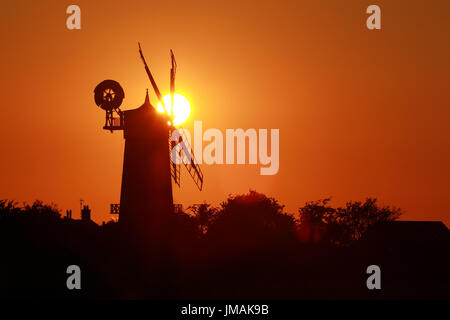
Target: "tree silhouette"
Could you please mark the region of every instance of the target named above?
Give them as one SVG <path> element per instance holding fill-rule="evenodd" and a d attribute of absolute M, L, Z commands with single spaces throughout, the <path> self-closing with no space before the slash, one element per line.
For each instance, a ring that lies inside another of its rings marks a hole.
<path fill-rule="evenodd" d="M 12 200 L 2 199 L 4 200 L 0 200 L 0 218 L 3 218 L 9 216 L 18 214 L 21 210 L 21 208 L 17 207 L 17 202 L 16 202 Z"/>
<path fill-rule="evenodd" d="M 59 210 L 55 204 L 44 204 L 42 200 L 37 200 L 32 203 L 32 205 L 26 204 L 25 203 L 22 212 L 25 214 L 32 215 L 49 217 L 54 218 L 60 218 L 61 216 Z"/>
<path fill-rule="evenodd" d="M 5 200 L 0 200 L 0 217 L 23 216 L 39 216 L 55 218 L 60 218 L 61 215 L 59 210 L 55 204 L 46 204 L 39 200 L 34 201 L 31 205 L 26 203 L 24 203 L 22 207 L 19 207 L 17 202 L 10 200 Z"/>
<path fill-rule="evenodd" d="M 207 203 L 202 203 L 200 204 L 196 204 L 188 207 L 188 210 L 192 212 L 197 223 L 201 234 L 205 234 L 213 221 L 218 211 L 218 208 L 210 206 L 212 205 Z"/>
<path fill-rule="evenodd" d="M 264 247 L 264 245 L 275 245 L 295 238 L 295 220 L 293 216 L 284 212 L 284 206 L 279 204 L 278 201 L 250 189 L 249 193 L 241 195 L 229 196 L 227 200 L 221 204 L 221 208 L 217 213 L 213 222 L 210 226 L 208 232 L 209 237 L 237 248 L 242 248 L 246 246 L 255 247 Z"/>
<path fill-rule="evenodd" d="M 299 208 L 300 222 L 300 236 L 302 240 L 309 242 L 340 242 L 347 237 L 347 231 L 342 223 L 342 219 L 337 214 L 337 210 L 329 205 L 331 198 L 327 198 L 316 201 L 307 202 L 303 207 Z"/>
<path fill-rule="evenodd" d="M 392 221 L 396 220 L 401 216 L 402 212 L 399 208 L 387 206 L 381 207 L 377 204 L 377 198 L 367 198 L 364 203 L 359 201 L 353 202 L 347 202 L 345 208 L 337 208 L 337 216 L 341 218 L 343 222 L 351 232 L 352 238 L 354 240 L 360 239 L 367 230 L 370 227 L 383 222 Z"/>
<path fill-rule="evenodd" d="M 334 208 L 328 205 L 330 198 L 327 198 L 316 201 L 308 202 L 303 207 L 299 208 L 300 220 L 300 229 L 303 234 L 307 233 L 306 237 L 310 242 L 313 234 L 322 241 L 329 242 L 336 244 L 344 244 L 361 238 L 368 228 L 382 222 L 392 221 L 398 219 L 402 213 L 400 209 L 394 207 L 386 206 L 382 207 L 378 205 L 376 198 L 368 198 L 363 202 L 357 201 L 353 202 L 351 201 L 346 203 L 345 207 L 340 207 Z"/>

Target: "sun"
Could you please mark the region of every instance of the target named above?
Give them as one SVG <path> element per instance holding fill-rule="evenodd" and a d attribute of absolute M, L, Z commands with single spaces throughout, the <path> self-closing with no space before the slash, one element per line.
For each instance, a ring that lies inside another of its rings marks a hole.
<path fill-rule="evenodd" d="M 187 98 L 180 94 L 176 93 L 174 95 L 174 105 L 173 109 L 174 119 L 174 125 L 179 125 L 185 122 L 189 118 L 191 111 L 191 106 Z M 169 115 L 170 115 L 172 111 L 171 102 L 171 98 L 170 94 L 166 94 L 163 98 L 164 103 Z M 164 112 L 164 108 L 160 102 L 158 102 L 157 109 L 158 112 Z"/>

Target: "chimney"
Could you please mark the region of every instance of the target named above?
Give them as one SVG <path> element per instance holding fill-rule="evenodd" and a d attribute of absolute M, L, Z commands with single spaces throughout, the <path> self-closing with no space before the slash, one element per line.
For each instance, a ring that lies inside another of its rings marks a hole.
<path fill-rule="evenodd" d="M 84 205 L 81 212 L 81 220 L 86 221 L 90 221 L 91 219 L 91 210 L 88 205 Z"/>

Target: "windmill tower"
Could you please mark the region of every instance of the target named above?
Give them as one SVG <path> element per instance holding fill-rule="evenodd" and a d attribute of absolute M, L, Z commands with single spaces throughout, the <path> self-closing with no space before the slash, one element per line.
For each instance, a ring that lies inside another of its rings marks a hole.
<path fill-rule="evenodd" d="M 173 210 L 172 179 L 180 187 L 180 166 L 171 160 L 172 149 L 179 143 L 182 147 L 178 151 L 178 156 L 182 156 L 187 160 L 183 162 L 197 186 L 201 191 L 203 183 L 203 175 L 193 156 L 192 148 L 188 145 L 188 141 L 182 133 L 177 141 L 171 141 L 172 132 L 177 129 L 173 126 L 173 118 L 166 113 L 158 113 L 156 109 L 150 102 L 148 90 L 143 104 L 135 109 L 123 111 L 119 108 L 124 98 L 124 92 L 119 83 L 112 80 L 106 80 L 97 85 L 94 91 L 96 104 L 106 112 L 106 122 L 103 128 L 110 131 L 123 130 L 125 144 L 122 179 L 120 205 L 111 205 L 111 213 L 119 213 L 119 223 L 130 231 L 140 233 L 163 233 L 167 217 Z M 145 69 L 158 99 L 165 109 L 164 101 L 144 58 L 142 51 L 139 45 L 140 55 L 144 63 Z M 172 50 L 171 52 L 172 64 L 170 82 L 172 101 L 175 89 L 175 80 L 176 64 Z"/>

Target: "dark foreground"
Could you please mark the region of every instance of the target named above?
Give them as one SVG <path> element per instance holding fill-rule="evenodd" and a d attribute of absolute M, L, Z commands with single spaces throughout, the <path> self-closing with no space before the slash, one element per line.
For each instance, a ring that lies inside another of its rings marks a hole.
<path fill-rule="evenodd" d="M 449 231 L 442 223 L 424 222 L 394 222 L 381 226 L 361 239 L 347 246 L 337 246 L 325 243 L 305 243 L 294 237 L 278 238 L 253 238 L 251 233 L 244 237 L 238 233 L 231 232 L 224 237 L 199 237 L 191 233 L 179 222 L 161 236 L 137 236 L 131 232 L 122 231 L 118 224 L 113 223 L 99 226 L 89 221 L 80 221 L 48 217 L 20 217 L 13 219 L 7 219 L 0 224 L 0 294 L 2 298 L 113 299 L 368 299 L 450 299 L 450 253 Z M 369 265 L 378 265 L 381 269 L 381 290 L 369 290 L 365 284 L 369 275 L 365 272 Z M 81 290 L 69 290 L 65 284 L 69 276 L 66 272 L 68 265 L 78 265 L 81 270 Z"/>

